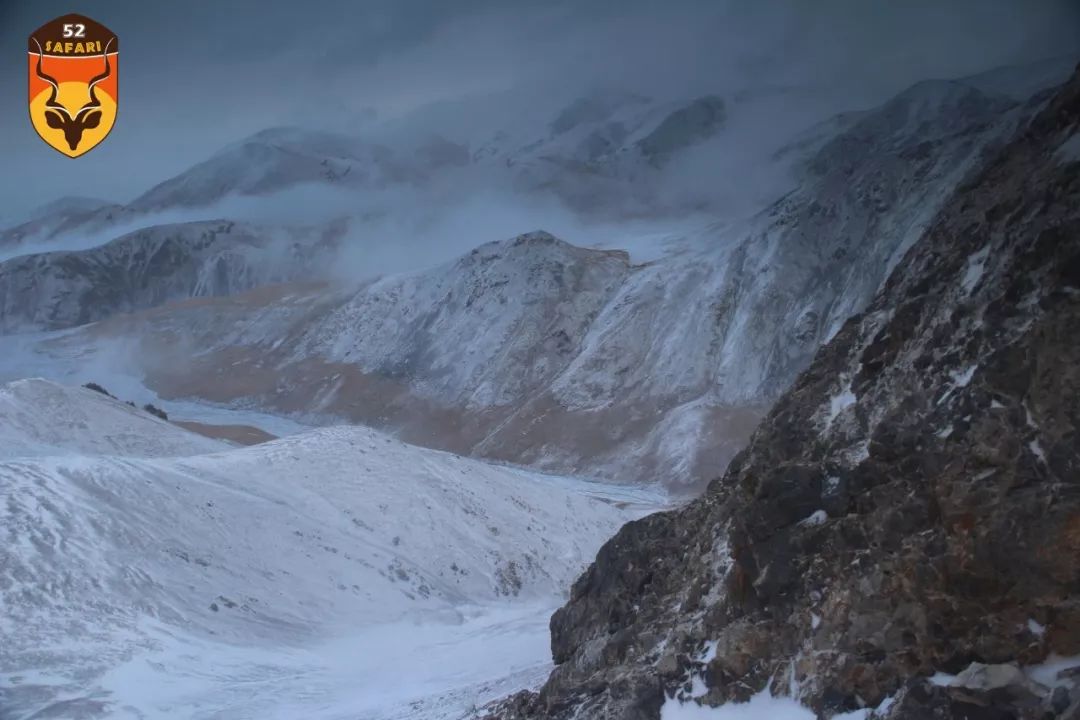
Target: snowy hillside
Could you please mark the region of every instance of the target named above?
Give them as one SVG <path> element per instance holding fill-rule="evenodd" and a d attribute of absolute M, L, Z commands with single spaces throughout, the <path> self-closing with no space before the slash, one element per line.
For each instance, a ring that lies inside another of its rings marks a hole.
<path fill-rule="evenodd" d="M 1057 70 L 1043 67 L 996 71 L 970 80 L 921 82 L 875 108 L 845 114 L 797 134 L 778 155 L 798 184 L 758 212 L 680 226 L 680 236 L 630 254 L 616 250 L 636 240 L 616 233 L 561 238 L 535 232 L 483 245 L 451 262 L 429 267 L 417 252 L 415 272 L 373 280 L 349 262 L 395 244 L 380 236 L 369 246 L 351 247 L 360 224 L 295 231 L 237 223 L 220 233 L 204 222 L 149 228 L 90 251 L 16 258 L 0 265 L 0 331 L 66 327 L 111 318 L 63 340 L 69 349 L 117 340 L 139 349 L 138 378 L 166 399 L 196 398 L 305 415 L 313 422 L 360 421 L 424 446 L 625 482 L 658 482 L 690 492 L 709 480 L 741 446 L 757 418 L 851 315 L 864 307 L 905 251 L 918 239 L 945 199 L 1037 110 L 1044 98 L 1026 98 Z M 676 155 L 725 137 L 750 100 L 710 96 L 663 104 L 630 93 L 605 92 L 576 101 L 473 148 L 473 168 L 502 168 L 524 187 L 552 189 L 571 176 L 635 205 L 623 181 L 648 194 Z M 257 193 L 312 180 L 329 157 L 362 163 L 374 145 L 324 133 L 277 129 L 237 144 L 150 193 L 147 208 L 210 202 L 225 193 Z M 416 136 L 377 153 L 385 170 L 407 155 L 409 167 L 459 166 L 464 160 L 454 143 Z M 264 286 L 318 275 L 319 264 L 335 266 L 333 286 Z M 604 206 L 586 187 L 561 187 L 579 200 Z"/>
<path fill-rule="evenodd" d="M 680 157 L 689 155 L 727 129 L 728 111 L 723 97 L 706 96 L 665 103 L 632 93 L 603 89 L 579 98 L 556 111 L 542 126 L 536 121 L 500 131 L 476 143 L 472 158 L 479 167 L 504 170 L 515 187 L 526 193 L 548 192 L 586 216 L 667 216 L 697 208 L 698 197 L 678 197 L 663 190 L 668 179 L 661 171 Z"/>
<path fill-rule="evenodd" d="M 404 179 L 404 170 L 388 162 L 388 152 L 348 137 L 293 128 L 272 128 L 229 146 L 183 173 L 156 186 L 134 200 L 129 206 L 132 211 L 146 213 L 169 209 L 210 205 L 230 195 L 251 195 L 268 194 L 291 186 L 313 182 L 330 185 L 358 186 L 386 179 Z"/>
<path fill-rule="evenodd" d="M 0 230 L 0 259 L 36 250 L 53 239 L 103 221 L 112 221 L 121 206 L 95 199 L 76 197 L 68 197 L 53 201 L 31 211 L 6 229 Z"/>
<path fill-rule="evenodd" d="M 0 231 L 0 259 L 33 250 L 34 246 L 88 248 L 138 228 L 187 220 L 223 217 L 245 220 L 288 210 L 281 205 L 306 204 L 287 193 L 304 191 L 324 205 L 330 195 L 341 199 L 322 215 L 348 214 L 363 218 L 394 210 L 385 206 L 401 194 L 420 193 L 418 202 L 437 204 L 441 195 L 466 185 L 478 193 L 515 190 L 530 198 L 554 198 L 579 212 L 648 215 L 680 209 L 648 202 L 659 186 L 655 171 L 667 162 L 721 132 L 725 121 L 724 100 L 711 96 L 664 103 L 629 94 L 606 91 L 579 100 L 545 118 L 533 118 L 521 125 L 468 140 L 447 138 L 435 127 L 415 128 L 409 135 L 402 132 L 406 119 L 359 137 L 294 127 L 269 128 L 231 144 L 174 177 L 168 178 L 125 204 L 98 203 L 77 198 L 49 204 L 21 223 Z M 253 217 L 235 217 L 237 200 L 250 202 Z M 310 216 L 312 208 L 293 207 L 294 214 Z"/>
<path fill-rule="evenodd" d="M 128 212 L 143 213 L 213 205 L 230 196 L 264 196 L 305 184 L 336 191 L 349 187 L 357 191 L 439 182 L 441 171 L 472 165 L 481 171 L 480 184 L 497 188 L 506 177 L 527 193 L 548 190 L 580 209 L 585 207 L 587 195 L 600 192 L 607 203 L 617 201 L 613 180 L 624 193 L 656 167 L 723 130 L 725 115 L 723 99 L 711 96 L 666 104 L 628 93 L 601 91 L 594 95 L 576 100 L 543 123 L 538 118 L 517 127 L 497 130 L 490 138 L 451 141 L 428 128 L 403 137 L 400 127 L 385 127 L 365 138 L 294 128 L 271 128 L 228 146 L 205 161 L 147 191 L 127 205 Z"/>
<path fill-rule="evenodd" d="M 335 248 L 342 227 L 331 225 L 321 228 L 264 227 L 228 221 L 204 221 L 156 226 L 133 232 L 103 245 L 89 249 L 25 255 L 0 262 L 0 332 L 31 328 L 63 328 L 85 324 L 114 314 L 155 306 L 169 300 L 232 294 L 268 284 L 307 277 L 325 268 L 330 251 Z"/>
<path fill-rule="evenodd" d="M 749 220 L 708 224 L 669 244 L 647 262 L 636 263 L 624 252 L 577 247 L 540 231 L 485 245 L 449 264 L 329 292 L 289 289 L 200 305 L 167 306 L 134 320 L 117 319 L 94 328 L 94 338 L 113 337 L 137 342 L 148 361 L 143 369 L 148 384 L 166 398 L 192 397 L 353 420 L 390 431 L 410 442 L 572 474 L 587 474 L 623 482 L 657 481 L 687 492 L 707 481 L 741 446 L 761 411 L 805 368 L 816 349 L 872 297 L 896 260 L 920 235 L 942 201 L 1038 106 L 985 94 L 960 82 L 926 82 L 912 88 L 880 107 L 831 125 L 835 135 L 806 144 L 801 186 Z M 77 334 L 65 343 L 86 342 Z"/>
<path fill-rule="evenodd" d="M 0 461 L 39 456 L 92 454 L 131 457 L 156 457 L 190 455 L 220 451 L 228 446 L 184 430 L 145 411 L 93 390 L 66 386 L 40 379 L 27 379 L 0 385 Z"/>
<path fill-rule="evenodd" d="M 835 109 L 791 88 L 761 88 L 728 96 L 709 94 L 662 100 L 602 85 L 570 101 L 537 112 L 520 109 L 523 98 L 507 92 L 464 99 L 451 109 L 437 105 L 366 127 L 355 135 L 294 127 L 271 127 L 235 142 L 175 176 L 166 179 L 127 203 L 111 203 L 83 198 L 64 198 L 24 215 L 15 226 L 0 231 L 0 258 L 42 243 L 106 241 L 132 229 L 181 220 L 229 216 L 227 200 L 267 198 L 300 188 L 331 194 L 355 195 L 358 216 L 368 212 L 371 191 L 430 192 L 433 203 L 444 189 L 465 184 L 478 193 L 514 189 L 529 197 L 554 197 L 580 215 L 622 218 L 629 216 L 677 218 L 689 211 L 731 212 L 724 195 L 761 183 L 753 194 L 758 208 L 789 188 L 789 164 L 803 159 L 789 141 L 800 136 L 808 123 L 835 132 L 836 124 L 822 121 Z M 1071 56 L 1026 65 L 1000 68 L 957 81 L 984 94 L 1020 102 L 1065 80 L 1076 60 Z M 790 114 L 788 105 L 818 109 Z M 933 116 L 943 109 L 928 108 Z M 205 215 L 218 207 L 222 213 Z"/>
<path fill-rule="evenodd" d="M 188 457 L 126 457 L 70 454 L 72 449 L 117 448 L 117 421 L 101 410 L 123 412 L 105 397 L 35 381 L 6 388 L 23 401 L 64 399 L 61 405 L 41 401 L 37 421 L 100 415 L 104 422 L 83 429 L 75 442 L 58 432 L 54 454 L 39 446 L 42 457 L 0 459 L 4 543 L 0 548 L 0 636 L 0 679 L 5 717 L 113 714 L 117 716 L 214 717 L 215 703 L 236 703 L 200 690 L 198 677 L 243 674 L 252 681 L 267 682 L 302 655 L 347 637 L 378 638 L 373 626 L 403 623 L 401 641 L 437 646 L 440 633 L 452 638 L 461 624 L 528 623 L 545 615 L 605 538 L 656 500 L 642 493 L 607 496 L 600 487 L 523 472 L 411 446 L 364 428 L 329 428 L 253 447 Z M 167 451 L 161 422 L 133 415 L 122 450 L 149 455 Z M 524 642 L 525 667 L 545 666 L 546 649 Z M 228 717 L 259 717 L 261 697 L 231 709 Z M 365 652 L 393 653 L 360 644 L 349 653 L 363 663 Z M 459 680 L 471 678 L 470 658 L 458 659 Z M 439 673 L 418 657 L 414 673 Z M 357 700 L 377 704 L 383 698 L 370 690 Z M 221 446 L 198 438 L 208 451 Z M 40 446 L 51 439 L 37 431 Z"/>
<path fill-rule="evenodd" d="M 1068 361 L 1080 328 L 1079 231 L 1080 75 L 1068 82 L 1076 57 L 956 75 L 1069 50 L 1077 43 L 1031 41 L 1044 26 L 1020 13 L 930 12 L 917 24 L 890 13 L 702 2 L 672 13 L 665 3 L 440 4 L 398 17 L 398 6 L 309 8 L 302 29 L 285 2 L 233 21 L 225 3 L 193 3 L 169 26 L 210 46 L 161 45 L 174 81 L 146 87 L 144 111 L 70 176 L 14 152 L 16 183 L 0 220 L 0 720 L 481 720 L 643 720 L 729 717 L 719 701 L 751 700 L 730 716 L 809 717 L 772 693 L 810 701 L 819 720 L 869 720 L 892 709 L 892 720 L 923 718 L 916 703 L 991 720 L 1000 691 L 972 714 L 958 681 L 969 661 L 1019 663 L 1080 657 L 1080 510 L 1066 486 L 1076 476 L 1080 363 Z M 1071 695 L 1050 694 L 1055 720 L 1080 720 L 1080 670 Z M 54 86 L 43 117 L 56 127 L 59 88 L 39 57 L 34 83 Z M 92 101 L 63 134 L 106 129 Z M 33 197 L 40 184 L 103 197 Z"/>

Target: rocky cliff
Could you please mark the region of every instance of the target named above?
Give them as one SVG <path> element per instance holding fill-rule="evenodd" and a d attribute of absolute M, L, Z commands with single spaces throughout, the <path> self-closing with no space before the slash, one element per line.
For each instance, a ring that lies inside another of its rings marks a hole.
<path fill-rule="evenodd" d="M 763 690 L 793 697 L 824 718 L 848 711 L 881 718 L 1073 718 L 1080 713 L 1078 673 L 1031 665 L 1080 653 L 1080 194 L 1080 71 L 1014 139 L 944 203 L 930 227 L 900 260 L 886 285 L 865 310 L 849 319 L 764 419 L 747 447 L 699 501 L 628 524 L 605 546 L 551 621 L 554 672 L 539 693 L 516 696 L 494 711 L 499 718 L 654 718 L 688 703 L 710 706 L 747 699 Z"/>

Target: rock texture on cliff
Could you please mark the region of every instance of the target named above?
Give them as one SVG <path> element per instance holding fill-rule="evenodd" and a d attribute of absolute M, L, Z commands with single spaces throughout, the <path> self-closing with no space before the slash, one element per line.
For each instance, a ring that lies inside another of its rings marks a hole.
<path fill-rule="evenodd" d="M 501 718 L 657 718 L 665 703 L 690 702 L 712 705 L 744 699 L 764 689 L 795 697 L 823 717 L 881 705 L 881 718 L 1035 718 L 1077 715 L 1080 691 L 1065 677 L 1056 691 L 1019 670 L 1049 657 L 1080 655 L 1080 161 L 1074 149 L 1080 129 L 1080 71 L 1002 152 L 954 193 L 866 310 L 848 320 L 772 410 L 725 474 L 689 506 L 630 523 L 602 548 L 590 569 L 575 583 L 569 603 L 551 618 L 555 670 L 541 692 L 514 697 L 495 712 Z M 962 674 L 952 680 L 927 681 L 935 673 Z"/>

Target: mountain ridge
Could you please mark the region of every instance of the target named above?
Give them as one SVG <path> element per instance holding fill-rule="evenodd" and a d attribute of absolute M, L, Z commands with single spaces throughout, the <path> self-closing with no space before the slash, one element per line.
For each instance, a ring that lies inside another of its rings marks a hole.
<path fill-rule="evenodd" d="M 167 266 L 153 284 L 169 290 L 94 293 L 118 272 L 98 272 L 96 258 L 113 256 L 109 245 L 86 252 L 74 277 L 89 284 L 92 308 L 75 313 L 69 308 L 81 296 L 56 283 L 29 282 L 52 271 L 49 259 L 26 257 L 0 263 L 0 298 L 7 298 L 0 328 L 70 327 L 91 319 L 103 322 L 64 341 L 99 343 L 110 336 L 141 349 L 147 384 L 165 398 L 197 398 L 374 425 L 416 443 L 564 472 L 638 483 L 657 477 L 680 493 L 693 494 L 741 446 L 757 418 L 809 362 L 815 350 L 867 303 L 952 190 L 984 165 L 995 149 L 1046 100 L 1017 101 L 954 81 L 931 81 L 915 85 L 877 108 L 852 114 L 796 140 L 790 156 L 802 183 L 748 219 L 712 223 L 670 240 L 644 264 L 600 250 L 582 250 L 527 234 L 403 276 L 352 278 L 337 253 L 353 238 L 354 224 L 338 223 L 283 242 L 292 261 L 277 269 L 256 261 L 266 232 L 248 224 L 232 250 L 228 238 L 212 253 L 180 248 L 172 277 Z M 566 121 L 558 140 L 571 147 L 625 105 L 640 113 L 636 99 L 616 98 L 597 113 Z M 260 142 L 288 146 L 308 136 L 288 129 L 267 131 Z M 321 295 L 302 283 L 319 279 L 317 267 L 335 267 L 334 279 Z M 237 294 L 236 299 L 190 302 L 188 298 Z M 108 316 L 135 311 L 145 324 Z M 540 164 L 546 141 L 526 153 Z M 167 232 L 191 234 L 198 225 L 180 225 Z"/>
<path fill-rule="evenodd" d="M 1080 322 L 1080 164 L 1055 153 L 1080 131 L 1080 67 L 1069 82 L 982 170 L 958 187 L 864 312 L 852 316 L 769 412 L 747 446 L 699 500 L 628 524 L 606 544 L 551 622 L 555 670 L 538 694 L 524 693 L 493 709 L 494 718 L 650 718 L 743 702 L 760 693 L 802 701 L 820 719 L 851 713 L 888 720 L 991 716 L 1022 718 L 1068 717 L 1080 707 L 1080 689 L 1075 682 L 1076 657 L 1034 677 L 1025 667 L 1080 653 L 1076 598 L 1080 577 L 1076 548 L 1078 428 L 1075 330 Z"/>

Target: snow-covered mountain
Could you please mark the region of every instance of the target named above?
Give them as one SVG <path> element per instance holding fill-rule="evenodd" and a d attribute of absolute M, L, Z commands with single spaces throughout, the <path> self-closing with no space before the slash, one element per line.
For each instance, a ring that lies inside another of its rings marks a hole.
<path fill-rule="evenodd" d="M 206 242 L 206 224 L 188 223 L 149 229 L 91 250 L 16 258 L 0 264 L 0 328 L 68 327 L 150 307 L 151 311 L 68 336 L 68 345 L 118 338 L 138 345 L 147 384 L 165 398 L 193 397 L 367 423 L 419 444 L 567 472 L 693 489 L 719 470 L 742 444 L 760 413 L 805 368 L 816 349 L 871 298 L 900 256 L 918 239 L 944 199 L 1038 108 L 1046 96 L 1026 96 L 1052 74 L 1046 68 L 1007 79 L 1001 71 L 969 81 L 929 81 L 917 84 L 877 108 L 842 115 L 800 133 L 779 154 L 798 184 L 760 212 L 696 227 L 639 261 L 624 252 L 577 247 L 539 232 L 489 244 L 444 265 L 352 285 L 261 287 L 317 274 L 344 236 L 341 224 L 283 239 L 290 231 L 238 225 Z M 535 120 L 525 145 L 520 130 L 480 148 L 470 160 L 476 167 L 508 165 L 516 180 L 536 189 L 571 177 L 627 194 L 607 181 L 649 188 L 648 173 L 663 172 L 670 158 L 722 134 L 738 106 L 711 96 L 665 105 L 627 93 L 605 93 Z M 315 179 L 327 158 L 359 164 L 373 145 L 318 133 L 274 130 L 236 145 L 150 193 L 144 210 L 216 201 L 225 193 L 257 193 Z M 462 167 L 461 148 L 425 138 L 433 162 Z M 375 177 L 361 168 L 349 172 L 350 182 Z"/>
<path fill-rule="evenodd" d="M 389 149 L 344 136 L 295 128 L 273 128 L 261 132 L 225 148 L 210 158 L 152 188 L 129 204 L 131 210 L 142 213 L 212 205 L 229 196 L 264 195 L 290 187 L 307 183 L 360 187 L 387 181 L 402 181 L 410 177 L 410 169 L 395 163 Z"/>
<path fill-rule="evenodd" d="M 171 300 L 232 294 L 273 283 L 324 274 L 331 252 L 335 250 L 344 226 L 333 224 L 319 228 L 262 227 L 228 221 L 208 221 L 155 226 L 130 233 L 91 249 L 24 255 L 0 262 L 0 332 L 32 328 L 62 328 L 82 325 L 118 313 L 156 306 Z"/>
<path fill-rule="evenodd" d="M 1080 637 L 1077 620 L 1080 429 L 1080 154 L 1062 149 L 1080 147 L 1080 67 L 1070 81 L 979 172 L 953 193 L 865 310 L 849 319 L 771 410 L 737 460 L 692 503 L 624 526 L 574 586 L 571 600 L 552 617 L 552 651 L 557 667 L 539 692 L 515 697 L 488 716 L 500 720 L 613 720 L 627 718 L 811 718 L 886 720 L 1002 718 L 1068 718 L 1080 711 Z"/>
<path fill-rule="evenodd" d="M 704 482 L 738 450 L 760 413 L 789 383 L 846 318 L 866 304 L 902 253 L 919 237 L 944 198 L 1035 110 L 1041 100 L 1018 102 L 956 81 L 921 82 L 879 108 L 838 119 L 799 138 L 801 185 L 747 221 L 713 223 L 668 244 L 648 262 L 634 262 L 626 252 L 576 247 L 542 232 L 482 246 L 452 262 L 428 270 L 366 282 L 359 290 L 341 286 L 313 292 L 305 287 L 258 293 L 260 300 L 244 297 L 169 307 L 95 327 L 93 337 L 120 337 L 140 344 L 148 384 L 166 398 L 196 397 L 360 421 L 393 432 L 410 442 L 542 467 L 550 471 L 592 474 L 628 482 L 655 481 L 688 491 Z M 592 122 L 603 122 L 603 111 L 580 110 Z M 64 342 L 86 342 L 84 334 L 75 334 Z"/>
<path fill-rule="evenodd" d="M 1070 219 L 1069 192 L 1078 145 L 1072 109 L 1034 122 L 1068 69 L 1051 64 L 917 84 L 880 105 L 832 116 L 787 117 L 788 87 L 662 100 L 605 89 L 504 125 L 472 110 L 477 126 L 464 131 L 412 116 L 355 136 L 277 127 L 241 140 L 124 204 L 65 198 L 0 233 L 0 377 L 55 374 L 124 387 L 142 402 L 214 410 L 187 417 L 191 428 L 220 422 L 245 431 L 251 447 L 227 446 L 96 392 L 27 379 L 0 388 L 0 717 L 459 719 L 492 697 L 540 684 L 552 649 L 561 666 L 542 695 L 518 698 L 524 717 L 568 717 L 582 708 L 685 710 L 671 695 L 720 702 L 814 664 L 806 695 L 820 709 L 861 712 L 912 675 L 885 615 L 921 643 L 920 671 L 981 653 L 984 622 L 1033 644 L 1044 626 L 1073 653 L 1065 580 L 1003 619 L 955 595 L 971 560 L 992 569 L 994 556 L 970 550 L 974 517 L 990 516 L 1006 550 L 1057 547 L 1017 536 L 997 500 L 986 508 L 956 498 L 983 496 L 997 437 L 1006 437 L 1024 483 L 1005 492 L 1036 491 L 1023 511 L 1039 518 L 1061 498 L 1045 472 L 1072 468 L 1070 433 L 1046 435 L 1012 374 L 1025 360 L 1007 357 L 997 394 L 979 397 L 978 347 L 997 353 L 1074 295 L 1072 246 L 1045 217 Z M 499 238 L 446 216 L 472 202 L 484 221 L 514 202 L 574 220 L 564 237 L 522 226 Z M 677 495 L 699 494 L 735 457 L 763 415 L 767 420 L 725 479 L 684 510 L 625 525 Z M 893 594 L 857 560 L 868 552 L 885 568 L 903 542 L 915 543 L 915 571 L 898 566 Z M 355 258 L 385 250 L 410 256 L 410 272 L 381 275 Z M 946 628 L 964 607 L 957 637 L 920 621 L 927 595 L 964 600 L 935 610 Z M 974 398 L 988 414 L 1008 410 L 1003 436 L 960 406 Z M 619 529 L 550 626 L 548 617 L 603 542 Z M 958 538 L 956 567 L 927 569 L 924 561 Z M 1064 324 L 1029 342 L 1062 358 Z M 936 466 L 910 462 L 912 439 L 941 452 Z M 1057 253 L 1034 253 L 1014 229 L 1032 230 Z M 819 580 L 841 579 L 836 601 L 821 608 Z M 1076 558 L 1072 527 L 1045 538 Z M 1014 586 L 1035 588 L 1063 566 L 1046 566 L 1039 579 L 1016 574 Z M 977 461 L 979 475 L 947 462 L 956 448 Z M 455 254 L 436 242 L 440 222 L 455 232 Z M 926 495 L 931 474 L 958 493 Z M 919 352 L 892 363 L 912 336 Z M 842 641 L 847 665 L 827 666 Z M 932 634 L 960 650 L 939 653 Z M 875 488 L 892 494 L 868 510 Z M 1041 393 L 1049 408 L 1069 394 Z M 1014 194 L 1031 211 L 1015 219 Z M 980 427 L 977 444 L 953 445 Z M 851 588 L 870 588 L 856 607 Z"/>
<path fill-rule="evenodd" d="M 294 127 L 269 128 L 227 146 L 205 160 L 155 186 L 129 202 L 118 205 L 74 197 L 41 207 L 21 223 L 0 232 L 0 250 L 5 256 L 50 241 L 116 236 L 120 231 L 178 219 L 222 208 L 227 217 L 228 201 L 272 198 L 278 194 L 306 187 L 316 193 L 356 194 L 356 213 L 371 211 L 363 193 L 460 185 L 462 175 L 478 189 L 503 189 L 509 184 L 525 194 L 551 194 L 576 209 L 624 214 L 636 203 L 635 215 L 674 210 L 646 202 L 656 188 L 655 169 L 712 137 L 724 128 L 725 106 L 721 98 L 713 96 L 663 103 L 629 93 L 603 92 L 578 100 L 547 118 L 473 139 L 450 139 L 427 127 L 408 134 L 393 124 L 365 137 Z"/>
<path fill-rule="evenodd" d="M 242 701 L 199 694 L 199 677 L 242 674 L 254 682 L 272 684 L 300 656 L 353 634 L 358 643 L 349 656 L 362 665 L 366 653 L 394 654 L 386 638 L 370 646 L 364 629 L 385 623 L 419 624 L 434 649 L 437 637 L 490 612 L 545 612 L 607 535 L 654 501 L 646 495 L 606 493 L 604 489 L 409 446 L 368 428 L 328 428 L 244 449 L 226 449 L 89 390 L 65 388 L 43 381 L 24 381 L 0 388 L 5 417 L 33 441 L 26 455 L 5 433 L 0 469 L 0 523 L 4 541 L 0 548 L 0 679 L 4 716 L 90 717 L 121 713 L 162 717 L 209 717 L 215 701 L 230 707 L 229 717 L 266 717 L 259 708 L 298 700 L 272 694 Z M 438 671 L 420 657 L 413 673 Z M 381 696 L 368 690 L 364 701 L 378 705 Z M 544 665 L 544 647 L 530 662 Z"/>
<path fill-rule="evenodd" d="M 15 224 L 0 231 L 0 259 L 27 252 L 33 252 L 37 246 L 72 232 L 78 232 L 89 226 L 104 222 L 111 222 L 121 209 L 119 205 L 96 199 L 77 197 L 66 197 L 46 204 L 31 211 Z"/>
<path fill-rule="evenodd" d="M 511 183 L 523 193 L 549 192 L 574 210 L 587 215 L 641 216 L 666 215 L 697 209 L 698 197 L 677 197 L 672 193 L 664 193 L 664 183 L 669 180 L 661 171 L 674 160 L 692 153 L 726 129 L 728 108 L 722 97 L 709 95 L 678 102 L 659 102 L 633 93 L 602 90 L 570 102 L 541 127 L 526 125 L 511 131 L 498 131 L 494 136 L 477 143 L 472 160 L 482 167 L 505 168 Z"/>
<path fill-rule="evenodd" d="M 708 96 L 666 104 L 628 93 L 602 91 L 571 103 L 543 123 L 534 122 L 481 139 L 455 141 L 426 130 L 405 137 L 393 125 L 367 139 L 294 127 L 268 129 L 227 147 L 205 161 L 147 191 L 126 206 L 130 212 L 143 213 L 214 205 L 229 197 L 269 195 L 290 188 L 309 184 L 336 191 L 346 188 L 365 190 L 438 182 L 440 171 L 472 166 L 487 173 L 487 181 L 497 185 L 506 176 L 525 191 L 556 190 L 561 198 L 582 206 L 590 185 L 619 179 L 623 192 L 649 170 L 721 132 L 726 116 L 723 98 Z"/>

